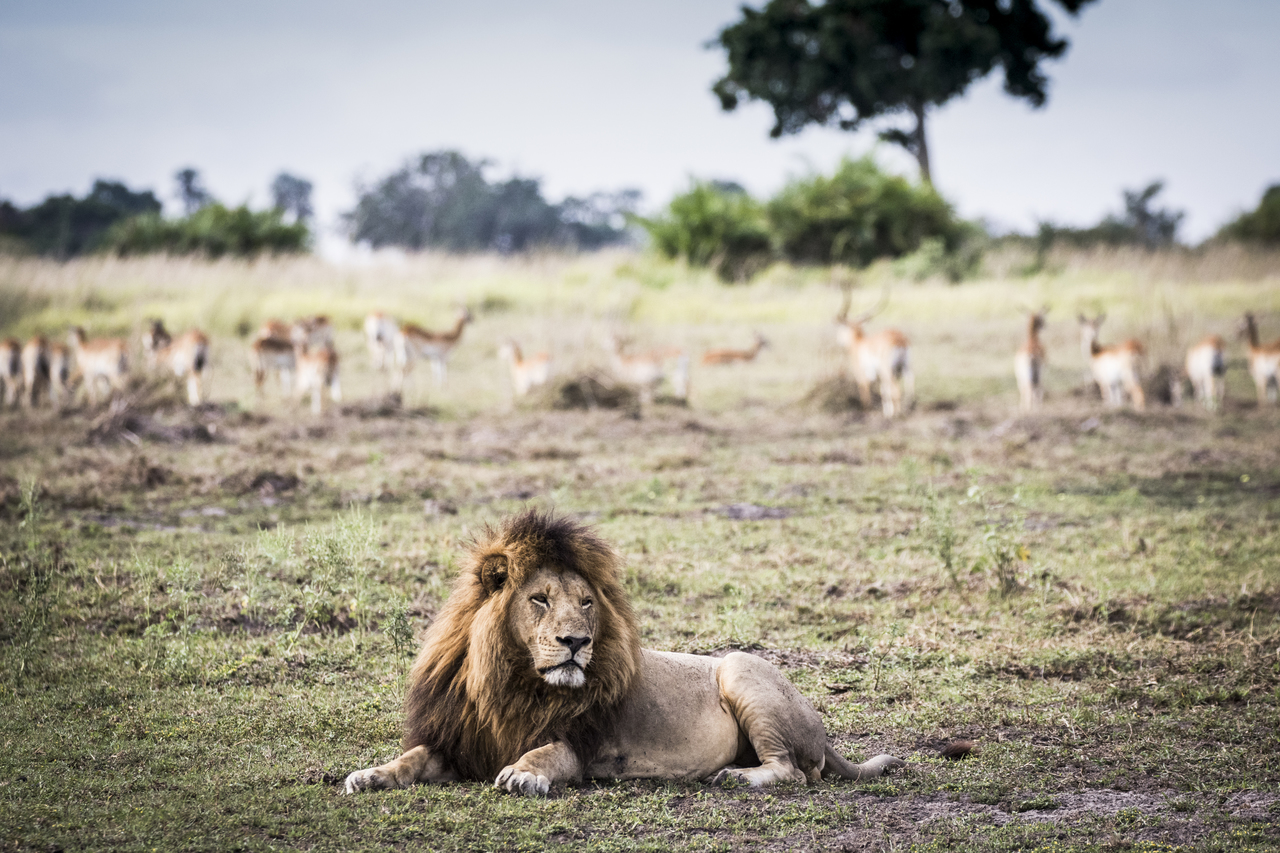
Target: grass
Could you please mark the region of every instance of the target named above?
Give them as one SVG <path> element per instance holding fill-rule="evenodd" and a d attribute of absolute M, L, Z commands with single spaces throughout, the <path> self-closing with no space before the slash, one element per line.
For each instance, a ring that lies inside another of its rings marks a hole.
<path fill-rule="evenodd" d="M 0 426 L 0 849 L 421 849 L 1234 851 L 1280 849 L 1280 461 L 1276 453 L 1280 411 L 1254 407 L 1243 371 L 1233 365 L 1225 415 L 1157 406 L 1147 413 L 1107 412 L 1086 392 L 1072 314 L 1106 308 L 1108 338 L 1142 334 L 1154 350 L 1201 331 L 1227 334 L 1246 306 L 1272 319 L 1280 301 L 1274 278 L 1205 272 L 1205 259 L 1063 258 L 1035 280 L 995 277 L 965 285 L 896 285 L 884 318 L 912 336 L 921 405 L 899 425 L 872 414 L 824 414 L 797 402 L 839 363 L 828 327 L 839 297 L 826 272 L 773 269 L 752 286 L 729 288 L 641 256 L 517 260 L 414 258 L 397 265 L 338 270 L 312 261 L 200 264 L 171 261 L 0 264 L 6 334 L 50 333 L 78 318 L 97 332 L 130 332 L 148 313 L 213 330 L 215 404 L 189 412 L 162 383 L 136 388 L 125 411 L 3 412 Z M 530 501 L 587 517 L 626 555 L 626 580 L 649 647 L 700 652 L 746 647 L 778 663 L 819 709 L 839 750 L 858 758 L 886 750 L 909 759 L 911 769 L 873 782 L 743 791 L 651 782 L 589 784 L 527 802 L 474 783 L 345 798 L 336 786 L 346 773 L 394 755 L 412 639 L 442 604 L 469 534 Z M 644 344 L 744 345 L 757 324 L 775 346 L 750 367 L 696 370 L 690 407 L 648 406 L 641 412 L 556 412 L 512 404 L 493 348 L 506 335 L 553 350 L 560 364 L 603 365 L 602 335 L 622 325 Z M 320 311 L 336 317 L 349 407 L 314 419 L 289 402 L 253 396 L 237 332 L 270 316 Z M 354 326 L 374 306 L 442 325 L 460 300 L 477 310 L 441 391 L 417 374 L 405 407 L 380 409 L 358 399 L 382 394 Z M 1047 408 L 1019 418 L 1007 361 L 1022 327 L 1013 304 L 1052 301 Z M 972 758 L 944 762 L 938 750 L 957 737 L 978 743 Z M 727 505 L 770 506 L 786 517 L 736 521 Z M 863 282 L 873 303 L 878 271 Z"/>

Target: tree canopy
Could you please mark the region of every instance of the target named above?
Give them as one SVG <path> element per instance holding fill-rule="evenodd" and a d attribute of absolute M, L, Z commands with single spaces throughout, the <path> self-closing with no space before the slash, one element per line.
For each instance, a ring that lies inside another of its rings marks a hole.
<path fill-rule="evenodd" d="M 1217 235 L 1220 239 L 1230 239 L 1273 246 L 1280 246 L 1280 183 L 1267 188 L 1255 210 L 1245 213 L 1223 227 Z"/>
<path fill-rule="evenodd" d="M 69 194 L 52 195 L 30 208 L 22 209 L 8 202 L 0 202 L 0 233 L 22 249 L 41 255 L 63 259 L 94 251 L 100 248 L 109 229 L 118 222 L 140 214 L 158 214 L 162 205 L 152 191 L 133 191 L 121 182 L 98 179 L 82 199 Z"/>
<path fill-rule="evenodd" d="M 1052 33 L 1052 23 L 1034 0 L 828 0 L 816 4 L 807 0 L 770 0 L 760 11 L 744 6 L 741 20 L 721 30 L 716 42 L 726 51 L 729 69 L 713 88 L 724 110 L 733 111 L 744 98 L 768 102 L 775 114 L 772 137 L 798 132 L 812 123 L 857 130 L 865 121 L 906 112 L 915 124 L 883 131 L 880 137 L 907 149 L 917 159 L 923 180 L 932 180 L 925 127 L 927 112 L 964 92 L 971 84 L 1001 66 L 1005 91 L 1038 107 L 1046 102 L 1048 81 L 1040 62 L 1064 55 L 1069 43 Z M 1072 15 L 1092 0 L 1052 0 Z"/>
<path fill-rule="evenodd" d="M 271 189 L 273 207 L 287 214 L 292 214 L 294 222 L 302 222 L 310 219 L 314 214 L 311 198 L 313 187 L 311 182 L 282 171 L 272 182 Z"/>

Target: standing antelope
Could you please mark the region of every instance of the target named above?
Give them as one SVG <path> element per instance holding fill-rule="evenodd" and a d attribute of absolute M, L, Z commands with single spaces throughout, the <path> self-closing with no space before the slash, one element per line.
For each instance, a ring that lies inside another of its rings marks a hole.
<path fill-rule="evenodd" d="M 1143 345 L 1135 339 L 1129 339 L 1117 345 L 1105 347 L 1098 342 L 1098 332 L 1107 315 L 1103 313 L 1091 320 L 1079 313 L 1078 320 L 1080 325 L 1082 350 L 1089 362 L 1092 376 L 1107 403 L 1114 407 L 1122 406 L 1126 392 L 1131 399 L 1135 409 L 1141 411 L 1145 409 L 1145 397 L 1141 384 L 1141 362 L 1145 352 Z"/>
<path fill-rule="evenodd" d="M 707 365 L 721 365 L 753 361 L 758 355 L 762 349 L 769 346 L 768 341 L 760 334 L 756 332 L 753 347 L 744 350 L 730 349 L 715 349 L 706 351 L 702 357 L 702 364 Z"/>
<path fill-rule="evenodd" d="M 297 387 L 298 400 L 301 400 L 307 393 L 311 393 L 311 410 L 314 415 L 320 415 L 322 411 L 322 394 L 327 389 L 333 403 L 338 404 L 341 400 L 341 390 L 339 378 L 339 356 L 331 346 L 327 345 L 312 349 L 305 343 L 298 346 L 296 351 Z"/>
<path fill-rule="evenodd" d="M 21 360 L 23 387 L 23 403 L 30 408 L 34 408 L 38 402 L 41 391 L 52 395 L 50 388 L 50 355 L 48 342 L 42 336 L 34 336 L 22 347 Z"/>
<path fill-rule="evenodd" d="M 266 377 L 270 373 L 276 373 L 284 396 L 290 396 L 293 374 L 296 367 L 296 357 L 294 345 L 286 338 L 259 335 L 252 343 L 250 359 L 257 393 L 261 395 Z"/>
<path fill-rule="evenodd" d="M 83 327 L 77 326 L 70 330 L 68 340 L 69 347 L 74 356 L 78 368 L 84 379 L 85 390 L 91 405 L 96 405 L 98 385 L 105 383 L 109 392 L 123 392 L 125 378 L 128 372 L 127 343 L 119 338 L 87 339 Z"/>
<path fill-rule="evenodd" d="M 64 397 L 70 398 L 71 388 L 71 353 L 65 345 L 54 343 L 48 347 L 48 359 L 50 398 L 51 404 L 56 407 L 60 406 Z"/>
<path fill-rule="evenodd" d="M 403 324 L 394 336 L 394 351 L 397 370 L 396 385 L 398 390 L 402 389 L 407 374 L 415 358 L 426 358 L 431 362 L 437 385 L 444 385 L 447 371 L 446 362 L 449 354 L 458 342 L 467 323 L 473 320 L 471 312 L 465 307 L 459 311 L 453 328 L 445 332 L 430 331 L 410 323 Z"/>
<path fill-rule="evenodd" d="M 10 338 L 0 342 L 0 383 L 4 388 L 4 402 L 6 406 L 13 406 L 17 404 L 22 383 L 21 360 L 22 345 L 17 340 Z"/>
<path fill-rule="evenodd" d="M 1255 383 L 1259 406 L 1268 401 L 1276 402 L 1280 397 L 1280 380 L 1277 375 L 1280 370 L 1280 338 L 1265 345 L 1260 343 L 1255 317 L 1251 312 L 1247 312 L 1240 321 L 1239 328 L 1240 337 L 1246 338 L 1249 372 Z"/>
<path fill-rule="evenodd" d="M 618 379 L 624 383 L 637 386 L 643 397 L 652 400 L 656 388 L 665 378 L 671 386 L 673 397 L 683 400 L 688 399 L 689 387 L 689 356 L 680 348 L 668 348 L 641 353 L 626 353 L 627 340 L 614 334 L 611 338 L 613 370 Z"/>
<path fill-rule="evenodd" d="M 542 352 L 533 354 L 526 358 L 515 341 L 509 339 L 499 347 L 499 355 L 509 366 L 515 396 L 526 396 L 532 388 L 544 385 L 549 381 L 551 361 L 548 353 Z"/>
<path fill-rule="evenodd" d="M 1016 353 L 1014 361 L 1014 370 L 1020 396 L 1020 409 L 1025 412 L 1030 412 L 1040 407 L 1043 402 L 1042 376 L 1045 360 L 1045 351 L 1039 337 L 1040 331 L 1045 327 L 1045 316 L 1048 310 L 1047 305 L 1038 312 L 1029 312 L 1027 338 Z"/>
<path fill-rule="evenodd" d="M 328 316 L 320 315 L 315 315 L 296 319 L 291 329 L 289 337 L 295 346 L 304 346 L 311 348 L 333 347 L 334 340 L 332 324 Z"/>
<path fill-rule="evenodd" d="M 395 320 L 380 312 L 368 314 L 364 322 L 364 330 L 373 365 L 378 370 L 390 369 L 394 365 L 395 353 L 395 339 L 399 329 Z"/>
<path fill-rule="evenodd" d="M 151 320 L 142 337 L 142 345 L 148 365 L 152 370 L 160 369 L 171 371 L 175 378 L 186 381 L 189 405 L 196 406 L 200 405 L 204 375 L 208 364 L 209 348 L 209 338 L 197 329 L 190 329 L 174 340 L 165 328 L 161 320 Z"/>
<path fill-rule="evenodd" d="M 1226 366 L 1223 338 L 1216 336 L 1210 336 L 1188 349 L 1185 361 L 1185 374 L 1192 386 L 1194 398 L 1212 412 L 1221 410 L 1225 395 L 1225 378 Z M 1180 377 L 1177 383 L 1180 392 L 1182 385 Z M 1176 402 L 1179 395 L 1174 395 Z"/>
<path fill-rule="evenodd" d="M 878 382 L 884 415 L 890 418 L 902 413 L 905 405 L 914 397 L 914 377 L 910 366 L 909 339 L 897 329 L 886 329 L 871 335 L 865 335 L 863 325 L 882 310 L 887 301 L 887 292 L 872 310 L 854 319 L 847 317 L 851 299 L 850 291 L 846 288 L 842 308 L 836 318 L 838 342 L 848 351 L 852 370 L 863 408 L 869 408 L 871 404 L 871 385 Z"/>

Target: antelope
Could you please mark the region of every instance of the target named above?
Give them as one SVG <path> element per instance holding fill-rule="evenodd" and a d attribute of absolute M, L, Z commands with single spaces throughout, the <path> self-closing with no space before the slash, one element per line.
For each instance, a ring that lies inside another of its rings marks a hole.
<path fill-rule="evenodd" d="M 364 322 L 364 330 L 369 350 L 374 367 L 379 370 L 389 369 L 393 366 L 395 357 L 395 339 L 399 329 L 395 320 L 380 312 L 368 314 Z"/>
<path fill-rule="evenodd" d="M 1265 345 L 1260 343 L 1255 316 L 1248 311 L 1239 322 L 1239 335 L 1246 339 L 1249 372 L 1255 383 L 1259 406 L 1269 401 L 1276 402 L 1280 394 L 1280 380 L 1277 375 L 1280 370 L 1280 338 Z"/>
<path fill-rule="evenodd" d="M 49 345 L 45 338 L 36 335 L 24 345 L 20 354 L 23 386 L 23 403 L 30 408 L 35 408 L 42 390 L 47 391 L 50 387 Z"/>
<path fill-rule="evenodd" d="M 665 378 L 670 384 L 673 396 L 679 399 L 687 399 L 689 391 L 689 357 L 681 348 L 668 348 L 641 353 L 625 353 L 628 341 L 614 334 L 611 339 L 613 354 L 613 370 L 618 379 L 627 384 L 638 386 L 643 396 L 651 400 L 657 387 Z"/>
<path fill-rule="evenodd" d="M 185 379 L 189 404 L 196 407 L 200 404 L 203 379 L 209 356 L 209 340 L 199 329 L 190 329 L 174 340 L 159 320 L 151 320 L 142 338 L 142 346 L 149 366 L 152 370 L 161 369 L 171 371 L 178 380 Z"/>
<path fill-rule="evenodd" d="M 740 362 L 753 362 L 762 349 L 769 346 L 768 341 L 760 334 L 756 332 L 753 347 L 744 350 L 730 349 L 715 349 L 706 351 L 702 357 L 702 364 L 707 365 L 722 365 Z"/>
<path fill-rule="evenodd" d="M 1129 339 L 1117 345 L 1105 347 L 1098 342 L 1098 332 L 1107 315 L 1103 312 L 1091 321 L 1082 314 L 1078 315 L 1081 333 L 1081 348 L 1089 362 L 1092 376 L 1107 403 L 1114 407 L 1122 406 L 1125 393 L 1131 398 L 1134 408 L 1139 411 L 1145 410 L 1145 397 L 1141 384 L 1140 374 L 1141 362 L 1145 352 L 1143 345 L 1135 339 Z"/>
<path fill-rule="evenodd" d="M 70 398 L 71 386 L 71 353 L 65 345 L 53 343 L 48 346 L 48 360 L 50 399 L 52 406 L 60 406 L 64 395 Z"/>
<path fill-rule="evenodd" d="M 299 402 L 307 393 L 311 393 L 311 410 L 314 415 L 320 415 L 322 411 L 322 394 L 327 389 L 333 403 L 338 404 L 341 400 L 341 390 L 339 378 L 339 356 L 332 347 L 327 345 L 313 349 L 304 343 L 296 349 L 297 393 Z"/>
<path fill-rule="evenodd" d="M 83 327 L 77 326 L 69 331 L 68 344 L 80 372 L 84 378 L 85 390 L 91 406 L 96 404 L 98 387 L 102 383 L 106 384 L 109 392 L 123 392 L 125 378 L 128 372 L 127 345 L 123 339 L 109 338 L 87 340 Z"/>
<path fill-rule="evenodd" d="M 297 319 L 291 328 L 288 336 L 295 346 L 304 346 L 308 348 L 316 348 L 333 347 L 333 328 L 330 319 L 322 314 Z"/>
<path fill-rule="evenodd" d="M 277 319 L 272 318 L 265 321 L 258 330 L 255 336 L 255 340 L 259 340 L 267 338 L 274 338 L 284 340 L 291 340 L 293 333 L 293 326 Z"/>
<path fill-rule="evenodd" d="M 465 307 L 459 311 L 453 328 L 445 332 L 430 331 L 410 323 L 403 324 L 396 333 L 393 342 L 397 373 L 396 382 L 397 390 L 402 388 L 407 374 L 415 358 L 426 358 L 431 362 L 437 385 L 444 385 L 447 371 L 446 361 L 450 352 L 458 342 L 467 323 L 473 320 L 471 312 Z"/>
<path fill-rule="evenodd" d="M 542 351 L 525 358 L 516 341 L 510 340 L 503 343 L 499 350 L 499 355 L 509 366 L 515 396 L 526 396 L 531 389 L 545 385 L 550 379 L 550 355 Z"/>
<path fill-rule="evenodd" d="M 253 370 L 256 392 L 261 395 L 267 374 L 274 372 L 278 376 L 282 392 L 286 397 L 290 394 L 293 374 L 296 368 L 296 355 L 294 345 L 286 338 L 267 336 L 260 336 L 251 343 L 251 366 Z"/>
<path fill-rule="evenodd" d="M 1221 410 L 1225 395 L 1225 379 L 1226 365 L 1223 339 L 1215 335 L 1206 338 L 1188 349 L 1184 364 L 1186 377 L 1190 380 L 1194 398 L 1211 412 Z M 1182 385 L 1181 378 L 1177 380 L 1178 392 L 1173 395 L 1176 403 L 1180 395 Z"/>
<path fill-rule="evenodd" d="M 1029 312 L 1027 338 L 1016 353 L 1014 361 L 1014 370 L 1020 396 L 1020 409 L 1025 412 L 1030 412 L 1040 407 L 1043 402 L 1042 376 L 1045 359 L 1045 351 L 1038 334 L 1044 328 L 1048 305 L 1037 312 Z"/>
<path fill-rule="evenodd" d="M 0 383 L 4 388 L 4 402 L 6 406 L 14 406 L 18 402 L 22 379 L 21 364 L 21 355 L 22 347 L 18 340 L 10 338 L 0 342 Z"/>
<path fill-rule="evenodd" d="M 904 398 L 907 404 L 914 396 L 914 378 L 910 365 L 908 338 L 897 329 L 885 329 L 872 335 L 865 335 L 863 325 L 882 310 L 887 301 L 887 291 L 873 309 L 854 319 L 847 317 L 851 299 L 850 291 L 846 287 L 842 308 L 836 318 L 838 342 L 847 350 L 863 408 L 871 407 L 871 384 L 878 383 L 884 416 L 892 418 L 904 412 Z"/>

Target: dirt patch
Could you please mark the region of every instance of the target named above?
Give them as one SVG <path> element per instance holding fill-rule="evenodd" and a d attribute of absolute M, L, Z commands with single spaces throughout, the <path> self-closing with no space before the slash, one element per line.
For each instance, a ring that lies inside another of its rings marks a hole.
<path fill-rule="evenodd" d="M 772 519 L 783 519 L 788 518 L 794 514 L 793 510 L 780 507 L 769 507 L 746 503 L 737 503 L 723 506 L 710 510 L 710 512 L 732 520 L 749 521 Z"/>

